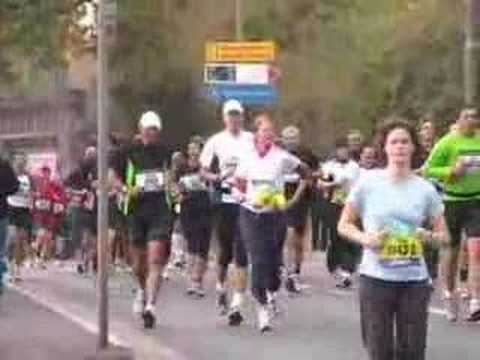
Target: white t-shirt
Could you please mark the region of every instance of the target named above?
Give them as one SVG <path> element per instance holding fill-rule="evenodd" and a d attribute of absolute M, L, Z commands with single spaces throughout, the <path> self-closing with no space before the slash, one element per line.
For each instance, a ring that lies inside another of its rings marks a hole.
<path fill-rule="evenodd" d="M 335 160 L 332 160 L 325 163 L 322 167 L 323 172 L 327 175 L 332 175 L 335 183 L 339 185 L 347 194 L 360 176 L 360 168 L 358 164 L 354 161 L 350 160 L 346 163 L 341 163 Z"/>
<path fill-rule="evenodd" d="M 231 189 L 232 187 L 232 183 L 233 175 L 237 167 L 249 153 L 254 150 L 253 133 L 242 131 L 235 135 L 228 131 L 225 130 L 211 137 L 207 142 L 200 157 L 200 162 L 203 168 L 209 168 L 215 156 L 219 159 L 219 166 L 221 175 L 230 173 L 233 174 L 222 183 L 222 188 Z M 229 203 L 236 203 L 239 201 L 230 194 L 226 193 L 222 195 L 222 202 Z"/>
<path fill-rule="evenodd" d="M 301 165 L 301 160 L 288 152 L 278 147 L 274 146 L 264 157 L 261 157 L 256 150 L 250 151 L 247 157 L 240 164 L 235 174 L 236 177 L 247 181 L 246 200 L 241 205 L 254 212 L 259 211 L 252 205 L 256 192 L 260 186 L 266 186 L 277 189 L 279 192 L 283 193 L 285 181 L 285 176 L 295 171 Z"/>
<path fill-rule="evenodd" d="M 12 207 L 21 208 L 28 208 L 30 199 L 30 193 L 32 189 L 32 186 L 30 178 L 28 175 L 21 175 L 17 177 L 19 184 L 19 190 L 13 195 L 9 196 L 7 200 L 8 204 Z"/>

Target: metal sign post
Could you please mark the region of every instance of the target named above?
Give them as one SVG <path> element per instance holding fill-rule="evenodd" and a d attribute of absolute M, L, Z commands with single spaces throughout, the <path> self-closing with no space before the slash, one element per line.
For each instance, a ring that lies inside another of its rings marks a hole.
<path fill-rule="evenodd" d="M 107 109 L 107 57 L 105 23 L 106 0 L 98 0 L 98 6 L 99 12 L 98 19 L 97 70 L 97 115 L 98 137 L 98 236 L 98 263 L 97 286 L 98 326 L 99 331 L 98 346 L 99 350 L 105 350 L 108 346 L 108 275 L 107 271 L 108 263 L 108 191 L 107 187 L 108 169 L 108 139 L 109 127 Z"/>
<path fill-rule="evenodd" d="M 479 89 L 480 81 L 479 77 L 480 75 L 480 0 L 467 0 L 467 6 L 466 23 L 465 27 L 466 31 L 465 49 L 464 56 L 464 76 L 465 98 L 466 104 L 470 106 L 478 105 L 478 102 L 480 93 Z"/>

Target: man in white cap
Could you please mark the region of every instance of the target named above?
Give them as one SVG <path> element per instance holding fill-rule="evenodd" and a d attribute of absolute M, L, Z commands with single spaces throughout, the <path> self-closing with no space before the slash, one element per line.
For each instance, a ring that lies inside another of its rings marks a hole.
<path fill-rule="evenodd" d="M 240 239 L 238 223 L 239 206 L 238 199 L 232 195 L 232 190 L 235 170 L 244 157 L 253 149 L 253 134 L 244 130 L 244 108 L 238 100 L 227 100 L 223 106 L 223 120 L 225 129 L 210 138 L 207 142 L 200 157 L 203 176 L 208 180 L 215 184 L 219 191 L 221 200 L 218 209 L 217 235 L 219 245 L 217 263 L 217 304 L 223 314 L 228 313 L 229 326 L 239 326 L 243 320 L 241 312 L 247 284 L 247 258 L 244 246 Z M 229 264 L 235 260 L 234 292 L 229 312 L 226 285 Z M 218 163 L 219 172 L 212 171 L 212 164 L 215 159 Z"/>
<path fill-rule="evenodd" d="M 154 111 L 149 111 L 143 114 L 139 122 L 139 135 L 134 143 L 127 147 L 123 153 L 123 161 L 117 161 L 126 165 L 126 169 L 122 166 L 117 166 L 115 170 L 119 178 L 123 178 L 127 189 L 127 199 L 124 211 L 128 214 L 128 223 L 129 237 L 132 247 L 132 256 L 134 272 L 138 281 L 138 288 L 133 308 L 134 313 L 142 315 L 145 328 L 153 328 L 156 322 L 155 307 L 160 288 L 163 270 L 168 260 L 170 248 L 170 239 L 172 224 L 172 214 L 166 199 L 166 172 L 168 168 L 171 156 L 169 151 L 159 142 L 159 136 L 162 129 L 162 123 L 160 118 Z"/>
<path fill-rule="evenodd" d="M 285 177 L 285 190 L 287 199 L 296 199 L 293 206 L 287 211 L 287 224 L 286 253 L 285 264 L 288 276 L 286 283 L 286 288 L 289 293 L 301 293 L 301 288 L 299 282 L 304 256 L 305 237 L 307 228 L 307 218 L 312 203 L 313 193 L 312 191 L 313 185 L 311 180 L 303 179 L 297 171 Z M 295 126 L 287 126 L 282 130 L 281 137 L 281 141 L 285 149 L 298 158 L 313 172 L 317 170 L 318 166 L 318 159 L 309 148 L 302 146 L 301 141 L 301 133 L 299 128 Z"/>

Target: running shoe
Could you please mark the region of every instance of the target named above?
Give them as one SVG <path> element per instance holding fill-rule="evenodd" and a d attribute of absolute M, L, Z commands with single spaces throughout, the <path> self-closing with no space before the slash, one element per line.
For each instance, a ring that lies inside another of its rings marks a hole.
<path fill-rule="evenodd" d="M 199 282 L 192 282 L 188 288 L 187 289 L 187 295 L 201 298 L 205 296 L 205 293 L 202 286 Z"/>
<path fill-rule="evenodd" d="M 471 299 L 470 302 L 469 310 L 470 314 L 468 318 L 467 317 L 467 321 L 472 322 L 476 322 L 480 321 L 480 300 L 476 299 Z"/>
<path fill-rule="evenodd" d="M 150 304 L 146 306 L 145 310 L 142 315 L 143 320 L 145 329 L 152 329 L 155 327 L 156 323 L 155 309 L 153 305 Z"/>
<path fill-rule="evenodd" d="M 133 304 L 132 310 L 134 315 L 139 315 L 144 313 L 146 303 L 145 296 L 145 291 L 141 289 L 137 289 Z"/>
<path fill-rule="evenodd" d="M 233 327 L 240 326 L 244 319 L 239 308 L 237 307 L 232 307 L 228 315 L 228 324 Z"/>
<path fill-rule="evenodd" d="M 457 321 L 458 315 L 458 305 L 457 300 L 453 294 L 449 292 L 445 292 L 444 297 L 444 301 L 445 307 L 446 317 L 449 322 L 453 322 Z"/>
<path fill-rule="evenodd" d="M 257 321 L 258 327 L 261 333 L 265 333 L 273 331 L 273 327 L 271 324 L 271 316 L 269 310 L 266 306 L 259 306 L 257 310 Z"/>
<path fill-rule="evenodd" d="M 268 292 L 267 294 L 268 302 L 268 309 L 272 317 L 274 317 L 280 314 L 280 310 L 278 306 L 275 293 Z"/>
<path fill-rule="evenodd" d="M 293 294 L 300 294 L 302 291 L 299 284 L 298 277 L 295 275 L 289 275 L 286 280 L 285 287 L 288 293 Z"/>
<path fill-rule="evenodd" d="M 344 289 L 349 289 L 352 285 L 353 284 L 352 281 L 351 276 L 352 278 L 352 274 L 348 272 L 343 270 L 340 270 L 336 272 L 336 275 L 339 281 L 336 285 L 337 288 Z"/>
<path fill-rule="evenodd" d="M 217 307 L 219 310 L 221 315 L 226 315 L 228 311 L 228 303 L 227 292 L 224 290 L 217 290 L 217 297 L 216 304 L 217 302 Z"/>

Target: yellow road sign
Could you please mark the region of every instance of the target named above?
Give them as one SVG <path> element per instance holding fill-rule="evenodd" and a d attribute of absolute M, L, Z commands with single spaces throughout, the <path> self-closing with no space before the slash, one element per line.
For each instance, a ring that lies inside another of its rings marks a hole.
<path fill-rule="evenodd" d="M 206 62 L 270 62 L 275 60 L 276 52 L 276 47 L 274 42 L 270 41 L 258 41 L 254 42 L 208 42 L 206 46 Z"/>

